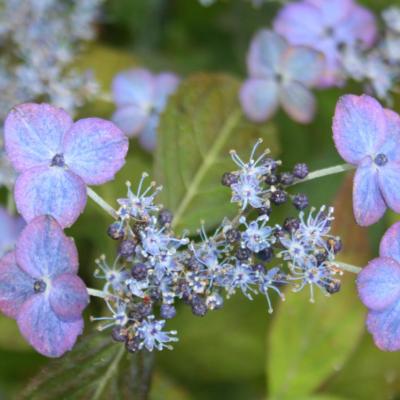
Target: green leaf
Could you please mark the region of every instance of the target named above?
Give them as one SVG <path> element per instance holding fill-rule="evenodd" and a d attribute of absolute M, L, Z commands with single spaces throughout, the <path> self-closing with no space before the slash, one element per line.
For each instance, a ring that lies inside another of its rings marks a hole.
<path fill-rule="evenodd" d="M 56 399 L 71 400 L 90 399 L 94 400 L 105 399 L 130 399 L 128 392 L 130 386 L 127 381 L 130 377 L 129 373 L 124 374 L 126 364 L 132 356 L 127 353 L 123 345 L 112 343 L 110 337 L 106 338 L 102 335 L 95 335 L 80 341 L 73 351 L 59 360 L 50 362 L 48 366 L 36 377 L 32 381 L 24 391 L 20 399 L 39 400 Z"/>
<path fill-rule="evenodd" d="M 268 342 L 267 358 L 267 366 L 269 381 L 269 393 L 279 399 L 291 399 L 310 394 L 319 388 L 328 378 L 342 367 L 355 348 L 363 330 L 363 311 L 357 296 L 352 276 L 350 280 L 343 280 L 341 292 L 331 297 L 321 295 L 317 296 L 315 304 L 310 303 L 308 290 L 304 290 L 299 293 L 289 293 L 286 302 L 280 306 L 273 322 Z"/>
<path fill-rule="evenodd" d="M 16 323 L 13 319 L 2 316 L 0 316 L 0 348 L 10 350 L 25 350 L 30 349 L 29 344 L 24 340 L 19 332 L 18 327 Z"/>
<path fill-rule="evenodd" d="M 247 158 L 256 139 L 260 137 L 264 139 L 264 145 L 273 151 L 277 151 L 276 133 L 273 125 L 256 125 L 248 122 L 242 114 L 238 99 L 239 81 L 228 75 L 198 74 L 182 82 L 177 92 L 170 100 L 161 118 L 158 130 L 159 143 L 156 154 L 156 178 L 164 187 L 162 203 L 175 213 L 174 226 L 180 229 L 185 228 L 193 230 L 198 227 L 200 220 L 205 219 L 209 227 L 218 223 L 226 215 L 232 215 L 235 209 L 230 203 L 230 191 L 219 183 L 224 172 L 236 169 L 228 153 L 231 148 L 237 149 L 243 157 Z"/>

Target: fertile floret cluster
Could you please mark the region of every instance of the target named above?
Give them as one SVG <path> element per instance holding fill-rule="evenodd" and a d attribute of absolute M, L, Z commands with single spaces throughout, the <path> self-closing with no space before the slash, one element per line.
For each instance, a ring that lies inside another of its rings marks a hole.
<path fill-rule="evenodd" d="M 128 351 L 149 350 L 171 348 L 171 342 L 177 341 L 176 331 L 164 331 L 165 322 L 176 315 L 176 304 L 181 301 L 190 307 L 194 315 L 203 316 L 208 312 L 222 307 L 225 299 L 239 292 L 251 300 L 257 293 L 266 297 L 269 313 L 273 312 L 272 292 L 284 301 L 283 287 L 290 284 L 295 292 L 310 286 L 311 301 L 314 301 L 314 286 L 318 287 L 326 294 L 332 294 L 340 290 L 340 282 L 335 276 L 338 271 L 333 261 L 341 246 L 340 239 L 330 234 L 334 209 L 323 207 L 316 213 L 313 208 L 307 217 L 302 210 L 308 206 L 306 195 L 290 195 L 288 188 L 297 181 L 306 178 L 308 171 L 306 164 L 297 164 L 291 172 L 278 172 L 281 162 L 267 156 L 268 150 L 256 157 L 257 150 L 262 141 L 258 141 L 252 151 L 249 161 L 245 162 L 232 150 L 231 155 L 239 170 L 223 174 L 222 183 L 232 189 L 232 201 L 239 204 L 239 215 L 232 219 L 225 218 L 217 229 L 210 235 L 206 231 L 203 223 L 195 237 L 177 236 L 171 229 L 172 213 L 155 203 L 157 194 L 163 189 L 152 182 L 145 189 L 147 174 L 143 174 L 136 191 L 127 183 L 127 197 L 118 200 L 117 220 L 109 226 L 108 233 L 111 238 L 119 241 L 118 257 L 110 266 L 103 255 L 98 260 L 95 276 L 104 281 L 103 296 L 111 315 L 92 319 L 105 321 L 98 329 L 112 328 L 112 337 L 117 341 L 124 342 Z M 289 217 L 281 224 L 271 224 L 273 206 L 281 204 L 291 198 L 295 208 L 300 211 L 298 217 Z"/>

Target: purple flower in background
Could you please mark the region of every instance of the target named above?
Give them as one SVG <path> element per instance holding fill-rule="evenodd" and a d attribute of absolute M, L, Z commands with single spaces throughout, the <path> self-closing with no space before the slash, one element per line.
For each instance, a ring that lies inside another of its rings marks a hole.
<path fill-rule="evenodd" d="M 83 332 L 83 324 L 82 313 L 88 302 L 88 294 L 84 282 L 77 276 L 78 266 L 78 256 L 74 242 L 69 238 L 65 236 L 60 226 L 52 217 L 42 216 L 36 218 L 28 224 L 21 234 L 16 246 L 16 250 L 4 256 L 0 262 L 0 310 L 6 315 L 16 320 L 23 336 L 38 352 L 49 357 L 58 357 L 72 348 L 77 338 Z"/>
<path fill-rule="evenodd" d="M 360 297 L 365 306 L 369 309 L 367 320 L 367 328 L 373 336 L 375 343 L 381 350 L 392 351 L 396 351 L 400 350 L 400 222 L 397 222 L 385 233 L 380 244 L 380 257 L 373 260 L 365 267 L 359 275 L 357 281 L 357 286 Z"/>
<path fill-rule="evenodd" d="M 289 46 L 285 39 L 274 32 L 266 30 L 260 30 L 252 41 L 247 58 L 248 70 L 250 76 L 244 83 L 240 91 L 240 100 L 245 113 L 253 122 L 263 122 L 274 114 L 280 104 L 293 119 L 301 123 L 311 122 L 315 112 L 315 99 L 309 88 L 316 84 L 323 73 L 324 63 L 322 54 L 311 49 L 302 46 L 296 47 Z"/>
<path fill-rule="evenodd" d="M 360 226 L 367 226 L 376 222 L 383 216 L 387 207 L 400 213 L 400 116 L 391 110 L 385 109 L 372 97 L 365 95 L 360 96 L 346 95 L 339 99 L 336 108 L 333 123 L 333 136 L 336 147 L 342 158 L 349 163 L 357 166 L 353 188 L 353 208 L 356 221 Z"/>
<path fill-rule="evenodd" d="M 320 51 L 325 55 L 327 63 L 325 73 L 319 83 L 321 87 L 340 85 L 344 79 L 341 71 L 340 50 L 344 45 L 350 47 L 356 44 L 360 44 L 365 48 L 370 48 L 376 39 L 377 30 L 373 14 L 352 0 L 304 0 L 288 4 L 282 8 L 274 22 L 274 29 L 283 36 L 293 45 L 306 45 Z"/>
<path fill-rule="evenodd" d="M 128 141 L 124 135 L 113 123 L 97 118 L 88 118 L 79 120 L 74 123 L 71 118 L 64 110 L 45 104 L 28 103 L 17 106 L 10 111 L 5 122 L 5 144 L 7 154 L 14 168 L 20 173 L 15 185 L 15 199 L 18 210 L 27 222 L 40 215 L 53 215 L 63 228 L 73 224 L 86 205 L 86 185 L 98 185 L 113 179 L 116 172 L 123 166 L 128 148 Z"/>
<path fill-rule="evenodd" d="M 0 258 L 9 251 L 13 250 L 18 237 L 25 223 L 21 217 L 14 217 L 9 214 L 4 208 L 0 207 Z"/>
<path fill-rule="evenodd" d="M 117 109 L 113 116 L 114 122 L 130 137 L 139 136 L 139 140 L 142 146 L 149 151 L 154 150 L 156 143 L 156 136 L 160 113 L 164 110 L 168 98 L 176 89 L 179 83 L 179 78 L 173 73 L 166 72 L 156 75 L 144 69 L 135 69 L 119 73 L 114 79 L 112 87 L 114 100 L 116 104 Z"/>

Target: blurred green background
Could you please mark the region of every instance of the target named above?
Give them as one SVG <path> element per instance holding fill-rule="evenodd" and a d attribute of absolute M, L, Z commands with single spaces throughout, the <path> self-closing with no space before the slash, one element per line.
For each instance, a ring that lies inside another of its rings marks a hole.
<path fill-rule="evenodd" d="M 308 303 L 308 294 L 288 295 L 285 303 L 275 305 L 275 314 L 268 315 L 265 300 L 258 298 L 251 302 L 241 296 L 237 296 L 226 302 L 224 309 L 200 318 L 192 316 L 190 310 L 182 307 L 177 317 L 168 324 L 169 329 L 178 329 L 180 340 L 173 351 L 164 351 L 156 356 L 156 374 L 151 399 L 193 400 L 304 399 L 316 400 L 343 399 L 400 399 L 400 354 L 378 352 L 363 325 L 365 312 L 356 295 L 353 276 L 345 276 L 341 293 L 328 299 L 318 294 L 316 304 Z M 104 90 L 108 92 L 112 77 L 117 71 L 141 65 L 155 71 L 172 70 L 185 77 L 201 72 L 230 74 L 240 80 L 246 76 L 245 55 L 250 38 L 260 28 L 268 26 L 280 5 L 270 1 L 257 10 L 244 0 L 221 1 L 210 7 L 203 7 L 195 0 L 109 0 L 105 4 L 98 30 L 98 40 L 87 48 L 75 65 L 93 69 Z M 281 113 L 263 127 L 267 132 L 267 143 L 274 147 L 288 169 L 296 162 L 307 162 L 313 170 L 341 163 L 334 149 L 331 134 L 331 122 L 336 101 L 342 93 L 361 93 L 360 87 L 351 84 L 342 90 L 335 89 L 318 92 L 318 115 L 312 125 L 300 126 Z M 335 176 L 324 180 L 303 184 L 301 190 L 309 194 L 312 205 L 334 204 L 336 208 L 335 232 L 344 238 L 343 260 L 362 266 L 376 254 L 380 236 L 397 217 L 388 213 L 384 220 L 367 231 L 354 226 L 351 209 L 351 181 L 343 176 Z M 13 399 L 49 361 L 29 348 L 20 337 L 15 322 L 0 316 L 0 399 Z M 89 286 L 99 285 L 92 277 L 95 257 L 104 252 L 111 260 L 115 253 L 115 244 L 105 234 L 110 219 L 90 202 L 85 212 L 68 234 L 74 237 L 79 248 L 81 264 L 80 271 Z M 125 192 L 124 182 L 128 179 L 135 181 L 144 170 L 157 174 L 164 161 L 159 159 L 154 169 L 153 156 L 141 150 L 136 142 L 132 141 L 128 162 L 115 181 L 97 190 L 112 203 Z M 98 116 L 109 118 L 114 107 L 106 102 L 97 102 L 82 109 L 81 116 Z M 365 0 L 360 2 L 378 13 L 395 0 Z M 228 147 L 240 143 L 240 151 L 246 155 L 252 146 L 253 138 L 244 136 L 233 140 Z M 171 132 L 162 131 L 172 124 L 164 118 L 159 135 L 165 134 L 163 145 L 174 136 Z M 100 314 L 102 305 L 95 301 L 85 315 Z M 278 212 L 277 220 L 293 212 L 289 207 Z M 56 398 L 91 398 L 65 394 Z M 194 78 L 194 82 L 201 88 L 203 78 Z M 93 327 L 87 321 L 86 330 L 89 334 Z M 35 398 L 53 398 L 38 393 Z M 67 367 L 74 370 L 71 362 Z"/>

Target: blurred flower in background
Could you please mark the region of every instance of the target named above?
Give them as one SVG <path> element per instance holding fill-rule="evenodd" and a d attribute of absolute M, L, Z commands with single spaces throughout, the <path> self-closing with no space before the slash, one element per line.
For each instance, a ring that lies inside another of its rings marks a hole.
<path fill-rule="evenodd" d="M 156 75 L 145 69 L 135 69 L 119 73 L 114 79 L 112 90 L 117 109 L 113 116 L 114 121 L 129 137 L 138 136 L 141 144 L 146 150 L 151 151 L 155 149 L 158 123 L 160 114 L 165 108 L 168 98 L 176 89 L 179 83 L 179 79 L 177 75 L 169 72 L 164 72 Z"/>

